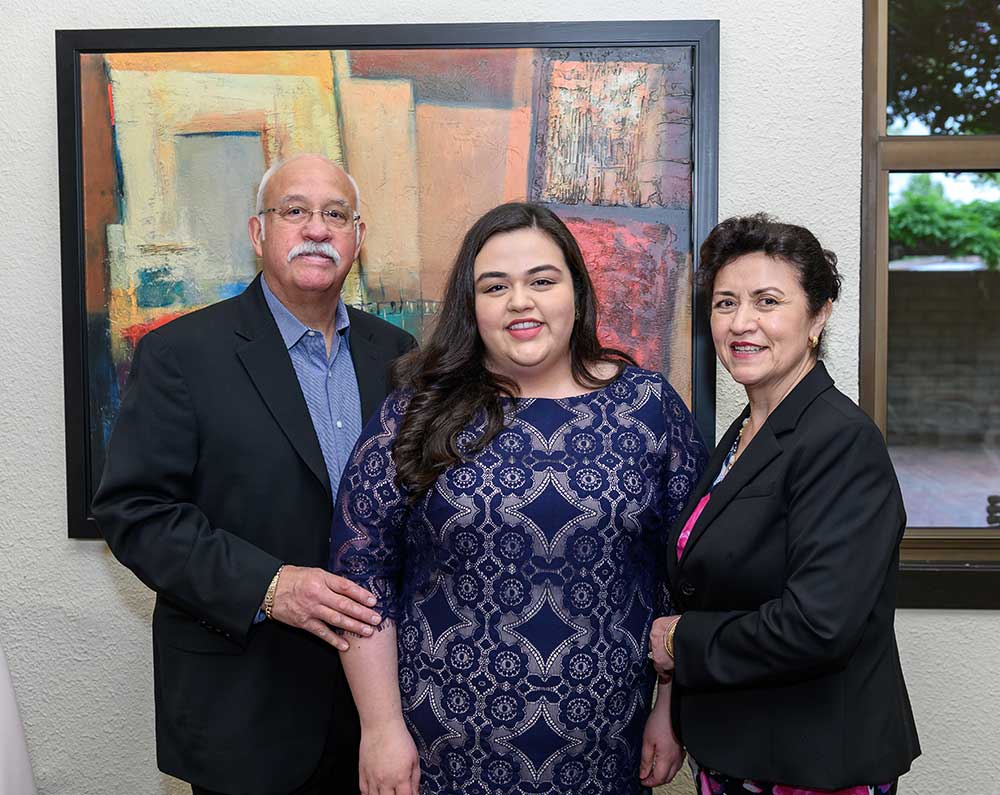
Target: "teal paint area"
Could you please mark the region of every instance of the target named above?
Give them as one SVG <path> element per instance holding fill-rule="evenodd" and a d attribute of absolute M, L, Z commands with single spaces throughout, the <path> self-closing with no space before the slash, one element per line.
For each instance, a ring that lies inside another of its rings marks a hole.
<path fill-rule="evenodd" d="M 384 301 L 366 305 L 362 308 L 399 327 L 411 334 L 419 341 L 423 339 L 425 325 L 431 317 L 437 314 L 440 302 L 424 299 L 407 301 Z"/>
<path fill-rule="evenodd" d="M 256 131 L 234 130 L 226 130 L 224 131 L 206 131 L 183 133 L 178 133 L 178 136 L 187 138 L 211 136 L 216 138 L 229 137 L 248 137 L 258 139 L 260 138 L 260 133 Z"/>
<path fill-rule="evenodd" d="M 185 291 L 183 281 L 176 279 L 168 267 L 151 267 L 140 269 L 137 274 L 138 282 L 136 294 L 138 306 L 144 308 L 156 308 L 172 306 L 185 303 Z"/>

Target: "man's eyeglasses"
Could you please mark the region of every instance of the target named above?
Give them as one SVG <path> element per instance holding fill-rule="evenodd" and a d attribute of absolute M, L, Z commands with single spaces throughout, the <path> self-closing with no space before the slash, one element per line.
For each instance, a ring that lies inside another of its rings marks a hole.
<path fill-rule="evenodd" d="M 298 226 L 306 223 L 317 213 L 328 229 L 336 231 L 345 230 L 360 220 L 360 213 L 356 212 L 350 213 L 345 209 L 331 208 L 320 210 L 310 210 L 302 206 L 294 205 L 282 207 L 263 209 L 258 215 L 273 213 L 283 222 Z"/>

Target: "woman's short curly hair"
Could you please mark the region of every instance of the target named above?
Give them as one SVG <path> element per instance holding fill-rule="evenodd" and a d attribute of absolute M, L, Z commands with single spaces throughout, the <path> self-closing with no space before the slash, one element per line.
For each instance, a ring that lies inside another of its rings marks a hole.
<path fill-rule="evenodd" d="M 804 227 L 779 222 L 763 213 L 729 218 L 718 224 L 707 237 L 700 249 L 700 265 L 696 277 L 698 282 L 710 295 L 717 275 L 722 268 L 737 258 L 747 254 L 761 252 L 771 257 L 785 261 L 797 271 L 800 283 L 807 297 L 810 311 L 814 317 L 828 301 L 837 301 L 843 279 L 837 270 L 837 254 L 823 248 L 813 233 Z"/>

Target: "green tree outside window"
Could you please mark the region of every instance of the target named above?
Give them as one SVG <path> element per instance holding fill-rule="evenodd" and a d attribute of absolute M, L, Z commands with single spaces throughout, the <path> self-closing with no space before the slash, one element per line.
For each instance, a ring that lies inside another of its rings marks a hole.
<path fill-rule="evenodd" d="M 1000 134 L 1000 4 L 995 0 L 888 0 L 888 123 L 898 128 L 916 120 L 927 126 L 931 134 Z"/>
<path fill-rule="evenodd" d="M 929 174 L 917 174 L 912 177 L 889 212 L 890 259 L 914 255 L 979 256 L 991 271 L 1000 268 L 1000 201 L 976 200 L 963 204 L 946 199 L 942 185 L 934 182 Z M 996 179 L 997 174 L 992 173 L 986 176 Z"/>

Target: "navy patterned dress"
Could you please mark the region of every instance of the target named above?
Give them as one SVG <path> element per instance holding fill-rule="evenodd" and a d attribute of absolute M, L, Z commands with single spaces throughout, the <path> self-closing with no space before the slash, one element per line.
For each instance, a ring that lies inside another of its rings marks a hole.
<path fill-rule="evenodd" d="M 605 389 L 566 399 L 526 399 L 508 403 L 505 428 L 484 450 L 441 474 L 433 488 L 411 508 L 396 485 L 391 449 L 408 401 L 404 393 L 390 395 L 362 434 L 344 476 L 335 516 L 330 567 L 376 593 L 382 613 L 396 623 L 400 685 L 404 715 L 420 754 L 422 795 L 501 795 L 539 793 L 550 795 L 624 795 L 646 791 L 637 780 L 641 741 L 656 675 L 647 659 L 648 633 L 653 618 L 671 611 L 664 578 L 667 528 L 682 508 L 705 463 L 705 450 L 685 404 L 660 374 L 630 367 Z M 458 446 L 467 448 L 479 430 L 474 424 L 462 433 Z"/>

